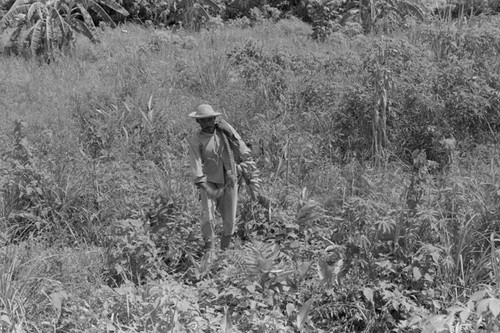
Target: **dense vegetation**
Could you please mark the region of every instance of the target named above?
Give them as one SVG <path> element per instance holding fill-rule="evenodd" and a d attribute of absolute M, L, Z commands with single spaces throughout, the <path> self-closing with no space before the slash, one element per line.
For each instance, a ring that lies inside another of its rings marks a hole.
<path fill-rule="evenodd" d="M 0 332 L 456 332 L 497 331 L 500 327 L 500 251 L 500 146 L 500 19 L 494 15 L 466 16 L 454 7 L 434 17 L 397 14 L 392 21 L 345 16 L 351 9 L 326 1 L 338 14 L 329 17 L 324 10 L 308 11 L 311 25 L 294 17 L 280 18 L 284 6 L 257 6 L 246 20 L 243 14 L 171 31 L 153 25 L 121 24 L 117 30 L 83 20 L 92 33 L 68 39 L 75 46 L 44 56 L 49 49 L 37 49 L 24 57 L 1 55 L 0 60 Z M 197 127 L 186 115 L 201 102 L 211 103 L 249 142 L 261 173 L 264 199 L 254 203 L 242 188 L 236 241 L 228 251 L 201 252 L 198 194 L 188 170 L 187 140 Z M 126 3 L 105 2 L 116 12 L 139 17 Z M 495 12 L 493 2 L 477 2 L 485 5 L 482 14 Z M 79 19 L 79 15 L 69 11 L 62 19 Z M 31 7 L 50 8 L 56 3 L 49 2 Z M 389 10 L 403 1 L 386 1 Z M 36 22 L 49 18 L 31 13 Z M 199 1 L 183 2 L 194 9 Z"/>

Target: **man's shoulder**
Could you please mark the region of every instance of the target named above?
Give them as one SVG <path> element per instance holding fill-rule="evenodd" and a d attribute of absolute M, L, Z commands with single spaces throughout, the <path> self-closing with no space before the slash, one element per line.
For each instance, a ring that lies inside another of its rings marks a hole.
<path fill-rule="evenodd" d="M 233 137 L 239 140 L 241 140 L 241 137 L 236 130 L 230 123 L 223 119 L 220 119 L 218 123 L 217 124 L 217 128 L 221 131 L 227 134 L 229 137 Z"/>
<path fill-rule="evenodd" d="M 194 144 L 198 144 L 201 140 L 201 130 L 197 130 L 196 132 L 192 133 L 189 139 L 189 141 L 192 145 Z"/>

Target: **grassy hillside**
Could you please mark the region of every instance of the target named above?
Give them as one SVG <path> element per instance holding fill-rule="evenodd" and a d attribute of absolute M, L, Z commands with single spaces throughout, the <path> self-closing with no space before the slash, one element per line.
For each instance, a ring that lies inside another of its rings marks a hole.
<path fill-rule="evenodd" d="M 415 25 L 387 36 L 363 36 L 356 24 L 345 27 L 320 44 L 310 39 L 311 28 L 297 20 L 265 21 L 244 29 L 238 20 L 218 29 L 193 33 L 146 29 L 132 24 L 101 32 L 102 43 L 95 45 L 79 39 L 75 53 L 49 64 L 6 56 L 0 57 L 0 188 L 0 332 L 21 332 L 466 332 L 499 329 L 500 295 L 496 287 L 500 278 L 497 248 L 500 219 L 500 154 L 498 143 L 500 99 L 499 20 L 486 18 L 460 26 L 438 22 Z M 189 173 L 187 141 L 198 125 L 186 116 L 201 102 L 213 105 L 247 140 L 262 174 L 264 200 L 254 203 L 242 188 L 236 239 L 230 250 L 202 255 L 198 194 Z M 373 114 L 386 104 L 388 144 L 374 156 Z M 454 149 L 447 143 L 457 140 Z"/>

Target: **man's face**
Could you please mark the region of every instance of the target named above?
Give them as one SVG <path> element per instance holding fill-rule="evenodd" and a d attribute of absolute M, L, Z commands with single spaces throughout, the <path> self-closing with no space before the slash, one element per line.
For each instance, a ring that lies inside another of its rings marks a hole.
<path fill-rule="evenodd" d="M 197 119 L 197 121 L 201 128 L 203 132 L 213 134 L 215 130 L 215 117 L 211 117 L 209 118 L 205 118 Z"/>

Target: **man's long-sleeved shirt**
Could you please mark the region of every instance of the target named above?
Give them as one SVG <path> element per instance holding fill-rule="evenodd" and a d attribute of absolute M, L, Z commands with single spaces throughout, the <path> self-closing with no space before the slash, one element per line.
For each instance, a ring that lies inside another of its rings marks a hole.
<path fill-rule="evenodd" d="M 214 134 L 205 133 L 200 130 L 193 137 L 190 142 L 190 159 L 192 172 L 195 184 L 206 182 L 210 182 L 223 185 L 225 182 L 225 174 L 227 170 L 231 170 L 230 158 L 225 146 L 222 131 L 215 130 Z M 237 153 L 240 157 L 250 153 L 249 149 L 235 130 L 228 123 L 224 124 L 232 131 L 238 142 Z"/>

